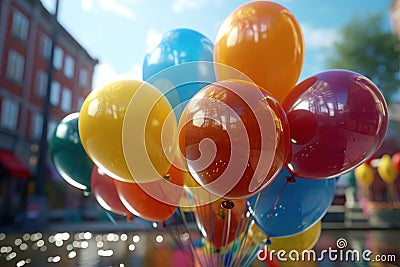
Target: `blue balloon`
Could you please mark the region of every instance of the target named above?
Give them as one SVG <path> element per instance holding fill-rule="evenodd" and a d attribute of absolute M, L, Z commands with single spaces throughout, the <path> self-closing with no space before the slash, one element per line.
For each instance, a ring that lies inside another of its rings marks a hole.
<path fill-rule="evenodd" d="M 294 177 L 294 184 L 287 180 L 291 175 L 284 167 L 276 178 L 269 186 L 258 194 L 248 199 L 251 212 L 258 227 L 269 237 L 279 237 L 288 236 L 300 233 L 306 230 L 323 217 L 326 213 L 332 202 L 335 192 L 335 179 L 310 179 Z"/>
<path fill-rule="evenodd" d="M 164 93 L 174 110 L 176 116 L 178 121 L 182 112 L 186 102 L 192 98 L 197 92 L 205 86 L 216 81 L 213 60 L 213 44 L 208 38 L 196 31 L 189 29 L 174 29 L 163 34 L 161 41 L 154 50 L 146 54 L 143 64 L 143 80 L 153 85 Z"/>

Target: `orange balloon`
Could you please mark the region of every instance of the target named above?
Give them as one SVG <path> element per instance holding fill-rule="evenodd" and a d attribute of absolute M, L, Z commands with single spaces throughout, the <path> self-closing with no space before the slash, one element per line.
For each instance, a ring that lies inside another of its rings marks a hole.
<path fill-rule="evenodd" d="M 114 182 L 120 199 L 127 209 L 135 215 L 144 219 L 152 221 L 164 221 L 171 217 L 179 205 L 183 192 L 183 188 L 184 172 L 172 165 L 171 166 L 167 175 L 162 179 L 151 182 L 143 183 L 133 183 L 125 182 L 115 179 Z"/>
<path fill-rule="evenodd" d="M 220 63 L 233 67 L 244 73 L 257 84 L 271 92 L 271 93 L 281 104 L 287 94 L 295 85 L 301 72 L 304 58 L 304 42 L 301 27 L 291 12 L 284 7 L 276 3 L 265 1 L 255 1 L 243 5 L 237 9 L 227 17 L 219 29 L 214 48 L 214 61 Z M 226 79 L 229 74 L 222 71 L 217 71 L 217 78 L 220 80 Z"/>
<path fill-rule="evenodd" d="M 222 207 L 224 200 L 219 198 L 217 201 L 209 204 L 196 207 L 195 216 L 199 228 L 206 239 L 218 248 L 225 246 L 237 238 L 247 229 L 247 225 L 250 221 L 248 217 L 246 217 L 247 209 L 246 199 L 235 200 L 231 200 L 226 203 L 235 205 L 231 209 Z"/>
<path fill-rule="evenodd" d="M 280 170 L 288 157 L 290 144 L 288 123 L 285 113 L 277 101 L 266 92 L 253 83 L 237 80 L 226 80 L 206 86 L 189 101 L 181 117 L 179 124 L 179 148 L 184 157 L 190 173 L 196 182 L 202 186 L 205 190 L 220 198 L 231 199 L 246 198 L 257 193 L 268 185 Z"/>

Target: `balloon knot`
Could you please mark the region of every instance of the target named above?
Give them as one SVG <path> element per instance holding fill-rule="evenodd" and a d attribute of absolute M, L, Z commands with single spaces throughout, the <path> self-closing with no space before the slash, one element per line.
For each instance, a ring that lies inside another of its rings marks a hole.
<path fill-rule="evenodd" d="M 291 184 L 294 184 L 296 181 L 294 175 L 289 176 L 287 177 L 287 181 Z"/>
<path fill-rule="evenodd" d="M 230 209 L 234 208 L 235 205 L 234 202 L 233 202 L 229 200 L 225 200 L 221 202 L 221 208 L 226 209 Z"/>
<path fill-rule="evenodd" d="M 267 246 L 268 244 L 268 246 L 272 244 L 272 242 L 268 236 L 266 243 Z"/>
<path fill-rule="evenodd" d="M 132 214 L 128 214 L 126 218 L 127 223 L 128 222 L 132 222 L 134 219 L 134 215 Z"/>
<path fill-rule="evenodd" d="M 164 178 L 163 183 L 168 183 L 166 182 L 170 181 L 171 177 L 171 174 L 166 174 L 163 178 L 163 180 Z"/>

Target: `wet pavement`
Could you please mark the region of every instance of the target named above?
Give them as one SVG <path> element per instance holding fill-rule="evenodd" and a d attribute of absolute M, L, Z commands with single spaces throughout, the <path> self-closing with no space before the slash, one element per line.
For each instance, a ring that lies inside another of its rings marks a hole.
<path fill-rule="evenodd" d="M 140 230 L 129 228 L 129 224 L 97 226 L 88 224 L 85 231 L 85 225 L 79 224 L 74 227 L 69 227 L 68 231 L 59 231 L 63 226 L 58 229 L 49 227 L 45 234 L 39 231 L 29 232 L 0 232 L 0 266 L 114 266 L 121 267 L 128 266 L 132 267 L 151 266 L 196 266 L 196 255 L 190 252 L 188 247 L 182 246 L 182 242 L 175 240 L 187 237 L 189 233 L 175 233 L 169 229 Z M 277 262 L 269 263 L 270 266 L 400 266 L 400 229 L 324 229 L 318 242 L 314 248 L 315 258 L 310 258 L 305 262 Z M 191 238 L 196 242 L 200 240 L 200 236 L 194 232 L 190 232 Z M 251 266 L 267 266 L 256 258 Z M 200 256 L 202 249 L 197 249 Z"/>

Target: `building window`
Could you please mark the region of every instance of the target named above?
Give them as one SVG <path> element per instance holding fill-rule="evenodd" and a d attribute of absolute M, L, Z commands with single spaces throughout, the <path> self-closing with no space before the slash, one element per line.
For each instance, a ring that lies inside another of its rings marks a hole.
<path fill-rule="evenodd" d="M 53 66 L 58 70 L 61 70 L 63 66 L 63 59 L 64 53 L 62 49 L 58 46 L 56 46 L 54 52 Z"/>
<path fill-rule="evenodd" d="M 64 88 L 62 92 L 61 103 L 61 109 L 65 112 L 69 112 L 71 110 L 71 106 L 72 98 L 71 90 L 67 88 Z"/>
<path fill-rule="evenodd" d="M 28 36 L 28 34 L 29 22 L 27 17 L 19 11 L 17 10 L 15 10 L 13 14 L 11 31 L 14 36 L 23 41 L 26 41 Z"/>
<path fill-rule="evenodd" d="M 59 105 L 60 97 L 60 93 L 61 87 L 59 82 L 55 81 L 53 81 L 51 85 L 50 99 L 50 103 L 55 106 L 57 106 Z"/>
<path fill-rule="evenodd" d="M 47 139 L 49 140 L 53 134 L 55 129 L 58 124 L 56 121 L 52 120 L 48 122 Z"/>
<path fill-rule="evenodd" d="M 73 58 L 71 56 L 67 55 L 65 58 L 64 67 L 64 73 L 66 77 L 71 78 L 73 77 L 74 73 L 74 68 L 75 62 Z"/>
<path fill-rule="evenodd" d="M 37 72 L 36 91 L 36 95 L 41 98 L 42 98 L 46 95 L 47 87 L 47 82 L 48 76 L 46 72 L 40 69 Z"/>
<path fill-rule="evenodd" d="M 80 97 L 79 96 L 77 103 L 77 109 L 78 111 L 82 109 L 81 108 L 85 99 L 86 98 Z"/>
<path fill-rule="evenodd" d="M 41 40 L 41 55 L 43 58 L 48 59 L 50 58 L 51 50 L 51 46 L 52 42 L 51 39 L 47 35 L 43 34 Z"/>
<path fill-rule="evenodd" d="M 85 69 L 81 69 L 80 71 L 79 82 L 80 86 L 85 89 L 86 89 L 86 88 L 88 84 L 88 71 Z"/>
<path fill-rule="evenodd" d="M 39 139 L 41 138 L 43 123 L 43 118 L 42 114 L 38 113 L 34 113 L 32 116 L 31 132 L 32 138 Z"/>
<path fill-rule="evenodd" d="M 19 105 L 17 101 L 11 99 L 5 98 L 4 98 L 2 103 L 1 114 L 1 126 L 8 129 L 12 130 L 16 130 L 18 122 L 19 109 Z"/>
<path fill-rule="evenodd" d="M 22 83 L 23 79 L 24 71 L 24 66 L 25 60 L 23 56 L 21 54 L 14 50 L 10 50 L 8 55 L 7 70 L 7 78 L 8 78 L 18 83 Z"/>

